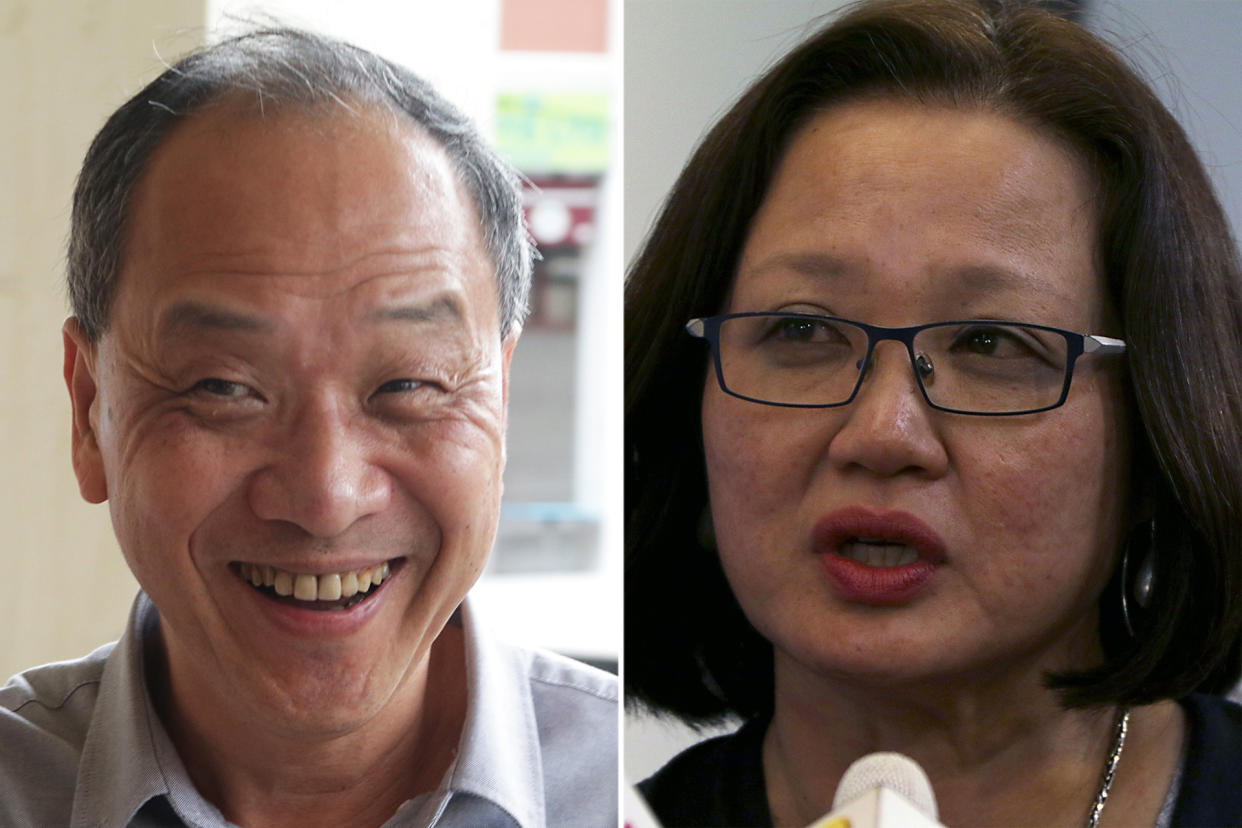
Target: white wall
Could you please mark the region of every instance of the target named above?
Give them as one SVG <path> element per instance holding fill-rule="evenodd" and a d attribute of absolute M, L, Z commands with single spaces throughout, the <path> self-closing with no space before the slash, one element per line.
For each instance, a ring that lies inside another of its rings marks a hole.
<path fill-rule="evenodd" d="M 1120 46 L 1154 86 L 1161 97 L 1186 130 L 1215 182 L 1227 214 L 1231 217 L 1235 238 L 1242 238 L 1242 0 L 1094 0 L 1087 26 Z"/>
<path fill-rule="evenodd" d="M 477 123 L 483 135 L 490 135 L 495 108 L 496 64 L 500 40 L 501 0 L 347 0 L 206 0 L 212 31 L 228 31 L 265 18 L 332 34 L 413 69 Z"/>
<path fill-rule="evenodd" d="M 764 68 L 817 28 L 814 21 L 844 5 L 843 0 L 625 0 L 625 196 L 625 252 L 627 261 L 633 257 L 669 187 L 706 130 Z"/>

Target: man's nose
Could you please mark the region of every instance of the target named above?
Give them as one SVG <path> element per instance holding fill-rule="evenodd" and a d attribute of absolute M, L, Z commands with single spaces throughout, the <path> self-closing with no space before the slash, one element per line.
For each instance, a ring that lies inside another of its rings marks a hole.
<path fill-rule="evenodd" d="M 842 409 L 846 418 L 829 443 L 829 460 L 842 467 L 861 467 L 883 478 L 906 472 L 933 477 L 943 474 L 947 467 L 947 453 L 937 431 L 933 410 L 929 408 L 917 383 L 909 354 L 904 345 L 898 342 L 882 342 L 877 344 L 864 371 L 862 381 L 854 400 Z"/>
<path fill-rule="evenodd" d="M 389 475 L 373 462 L 374 445 L 359 425 L 350 422 L 354 416 L 329 400 L 321 400 L 306 405 L 296 418 L 281 427 L 270 455 L 273 459 L 252 478 L 249 494 L 251 507 L 258 518 L 294 523 L 312 536 L 325 538 L 338 536 L 360 519 L 383 510 L 392 494 Z"/>

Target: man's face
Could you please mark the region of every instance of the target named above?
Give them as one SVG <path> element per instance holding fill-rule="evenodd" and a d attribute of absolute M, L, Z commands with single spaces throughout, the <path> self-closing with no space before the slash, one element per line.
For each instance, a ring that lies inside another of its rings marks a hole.
<path fill-rule="evenodd" d="M 74 464 L 85 498 L 107 501 L 128 564 L 159 610 L 175 706 L 226 704 L 261 728 L 347 732 L 416 693 L 421 658 L 485 565 L 496 531 L 503 465 L 508 366 L 516 335 L 501 343 L 493 267 L 483 245 L 476 213 L 442 148 L 413 125 L 386 112 L 290 111 L 262 117 L 225 104 L 188 119 L 158 150 L 137 189 L 109 331 L 91 347 L 72 320 L 66 326 L 66 370 L 75 409 Z M 386 567 L 387 580 L 367 592 L 364 581 Z"/>

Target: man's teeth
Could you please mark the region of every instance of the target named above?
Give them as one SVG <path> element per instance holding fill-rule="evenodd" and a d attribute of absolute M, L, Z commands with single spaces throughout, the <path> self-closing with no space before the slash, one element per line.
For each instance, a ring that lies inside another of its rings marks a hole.
<path fill-rule="evenodd" d="M 918 553 L 908 545 L 892 542 L 861 540 L 845 542 L 840 548 L 841 555 L 869 566 L 887 568 L 908 565 L 918 560 Z"/>
<path fill-rule="evenodd" d="M 264 565 L 245 563 L 239 563 L 240 575 L 256 587 L 272 587 L 278 596 L 290 596 L 303 601 L 334 601 L 350 598 L 380 585 L 390 576 L 390 566 L 387 561 L 376 566 L 352 571 L 317 575 L 304 573 L 295 573 Z"/>

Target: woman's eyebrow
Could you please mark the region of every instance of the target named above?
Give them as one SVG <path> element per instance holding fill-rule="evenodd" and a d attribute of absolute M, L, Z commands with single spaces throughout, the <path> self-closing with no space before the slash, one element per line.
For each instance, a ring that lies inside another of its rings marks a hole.
<path fill-rule="evenodd" d="M 943 282 L 946 287 L 968 294 L 995 294 L 1003 292 L 1034 294 L 1069 301 L 1067 297 L 1044 277 L 996 264 L 968 264 L 950 267 L 944 274 L 951 277 Z M 774 270 L 790 271 L 813 278 L 856 279 L 866 278 L 868 269 L 865 263 L 822 252 L 782 252 L 767 258 L 747 270 L 757 273 Z"/>
<path fill-rule="evenodd" d="M 772 270 L 791 270 L 804 275 L 816 277 L 827 276 L 858 276 L 863 274 L 865 270 L 861 263 L 851 262 L 835 255 L 821 252 L 782 252 L 769 257 L 761 261 L 750 270 L 757 272 Z"/>
<path fill-rule="evenodd" d="M 969 265 L 953 269 L 952 273 L 965 293 L 992 295 L 1005 292 L 1010 293 L 1033 295 L 1061 300 L 1067 302 L 1072 301 L 1047 278 L 1013 269 L 995 265 Z"/>

